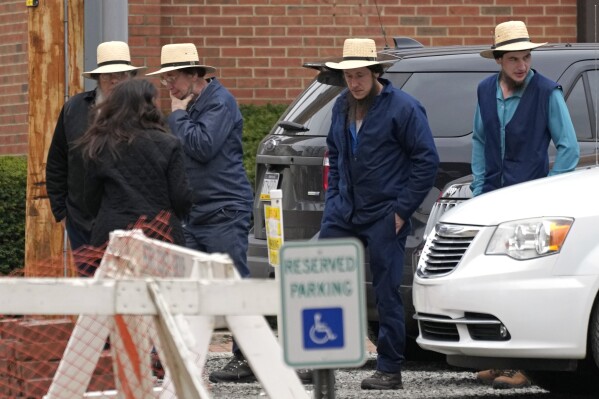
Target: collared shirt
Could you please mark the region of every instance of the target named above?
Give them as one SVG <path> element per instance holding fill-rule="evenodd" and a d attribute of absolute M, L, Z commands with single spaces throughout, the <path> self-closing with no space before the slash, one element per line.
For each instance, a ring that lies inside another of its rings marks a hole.
<path fill-rule="evenodd" d="M 571 171 L 576 167 L 578 162 L 578 151 L 567 151 L 571 148 L 578 148 L 575 131 L 561 89 L 555 89 L 549 98 L 548 117 L 548 126 L 551 133 L 552 140 L 557 150 L 554 164 L 548 176 Z M 474 196 L 481 194 L 484 185 L 485 169 L 485 134 L 479 107 L 477 104 L 474 120 L 472 158 L 472 170 L 474 179 L 470 187 Z M 509 123 L 517 108 L 528 84 L 534 75 L 534 71 L 530 69 L 526 77 L 524 86 L 505 100 L 499 82 L 499 73 L 497 80 L 497 112 L 501 128 L 500 132 L 501 138 L 501 153 L 503 158 L 505 143 L 505 126 Z"/>

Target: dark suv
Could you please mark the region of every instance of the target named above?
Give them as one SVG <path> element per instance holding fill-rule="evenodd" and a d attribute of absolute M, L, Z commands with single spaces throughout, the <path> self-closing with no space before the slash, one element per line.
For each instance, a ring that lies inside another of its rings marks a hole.
<path fill-rule="evenodd" d="M 435 185 L 421 206 L 412 217 L 413 230 L 407 240 L 403 282 L 401 290 L 406 312 L 406 327 L 409 338 L 416 338 L 418 334 L 417 323 L 413 320 L 412 289 L 413 276 L 424 241 L 424 231 L 431 208 L 447 183 L 470 173 L 472 123 L 476 104 L 476 87 L 481 80 L 498 70 L 496 62 L 480 57 L 479 52 L 489 47 L 462 46 L 442 47 L 425 47 L 410 39 L 395 39 L 396 48 L 382 50 L 378 57 L 399 59 L 386 72 L 384 77 L 419 100 L 425 106 L 441 161 Z M 264 194 L 274 187 L 282 190 L 284 237 L 286 241 L 316 239 L 319 231 L 327 183 L 328 163 L 326 143 L 334 100 L 343 89 L 342 75 L 326 69 L 322 61 L 303 65 L 318 70 L 319 74 L 304 92 L 291 104 L 259 146 L 256 159 L 256 181 L 254 207 L 254 225 L 250 235 L 248 259 L 252 277 L 273 277 L 273 268 L 268 264 L 264 218 Z M 591 103 L 590 95 L 598 86 L 596 52 L 598 46 L 589 44 L 554 44 L 533 51 L 533 68 L 563 85 L 583 153 L 591 153 L 594 146 L 595 119 L 590 117 Z M 378 320 L 369 271 L 366 267 L 369 336 L 374 339 L 378 330 Z"/>

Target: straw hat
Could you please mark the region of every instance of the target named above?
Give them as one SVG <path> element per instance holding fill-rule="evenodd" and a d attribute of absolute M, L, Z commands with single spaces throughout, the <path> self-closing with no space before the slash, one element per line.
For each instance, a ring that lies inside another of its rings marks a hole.
<path fill-rule="evenodd" d="M 394 62 L 395 60 L 377 61 L 377 55 L 376 46 L 374 40 L 370 39 L 351 38 L 345 40 L 343 50 L 343 59 L 340 63 L 332 62 L 326 62 L 325 65 L 330 68 L 342 70 L 359 68 L 379 64 L 385 64 Z"/>
<path fill-rule="evenodd" d="M 193 67 L 200 67 L 205 69 L 207 73 L 213 73 L 217 70 L 214 67 L 200 64 L 196 46 L 192 43 L 183 43 L 179 44 L 168 44 L 163 46 L 161 52 L 161 70 L 146 74 L 146 76 L 151 75 L 159 74 L 179 69 Z"/>
<path fill-rule="evenodd" d="M 128 44 L 120 41 L 111 41 L 100 43 L 97 48 L 97 68 L 91 71 L 83 72 L 83 77 L 92 79 L 92 74 L 98 74 L 120 72 L 130 71 L 134 70 L 143 69 L 147 67 L 135 67 L 131 65 L 131 58 Z"/>
<path fill-rule="evenodd" d="M 531 42 L 526 26 L 523 21 L 508 21 L 497 25 L 495 29 L 494 45 L 489 50 L 485 50 L 480 53 L 481 57 L 494 59 L 493 52 L 496 51 L 500 51 L 504 52 L 530 50 L 547 44 L 547 42 L 543 43 L 535 43 Z"/>

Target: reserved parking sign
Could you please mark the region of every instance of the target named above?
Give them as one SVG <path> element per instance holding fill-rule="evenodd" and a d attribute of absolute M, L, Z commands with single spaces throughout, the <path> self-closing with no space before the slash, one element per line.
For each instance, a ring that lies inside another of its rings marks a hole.
<path fill-rule="evenodd" d="M 286 363 L 297 368 L 323 369 L 345 367 L 357 367 L 363 365 L 366 359 L 365 340 L 365 308 L 363 247 L 360 240 L 350 239 L 333 239 L 305 242 L 292 242 L 284 244 L 280 251 L 281 317 L 284 355 Z"/>

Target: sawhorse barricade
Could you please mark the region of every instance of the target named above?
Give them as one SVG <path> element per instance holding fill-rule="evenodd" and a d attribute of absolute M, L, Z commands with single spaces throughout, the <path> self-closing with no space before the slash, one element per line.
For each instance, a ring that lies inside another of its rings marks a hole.
<path fill-rule="evenodd" d="M 202 375 L 212 334 L 217 323 L 224 322 L 232 333 L 267 395 L 272 398 L 309 398 L 293 369 L 284 363 L 281 347 L 263 315 L 277 313 L 279 300 L 275 281 L 241 279 L 230 259 L 222 254 L 207 254 L 147 238 L 140 230 L 112 232 L 107 250 L 93 279 L 14 279 L 9 283 L 0 278 L 0 313 L 18 311 L 24 314 L 80 314 L 47 394 L 46 399 L 84 398 L 94 370 L 109 337 L 116 384 L 116 397 L 130 399 L 165 398 L 197 399 L 210 398 L 209 389 L 203 384 Z M 165 377 L 160 390 L 154 387 L 149 355 L 154 347 L 165 366 Z M 44 301 L 26 301 L 25 297 L 34 298 L 38 295 L 48 298 Z M 55 291 L 63 293 L 63 298 L 47 295 Z M 66 300 L 81 295 L 79 304 Z M 2 303 L 10 305 L 10 311 L 3 309 Z"/>

